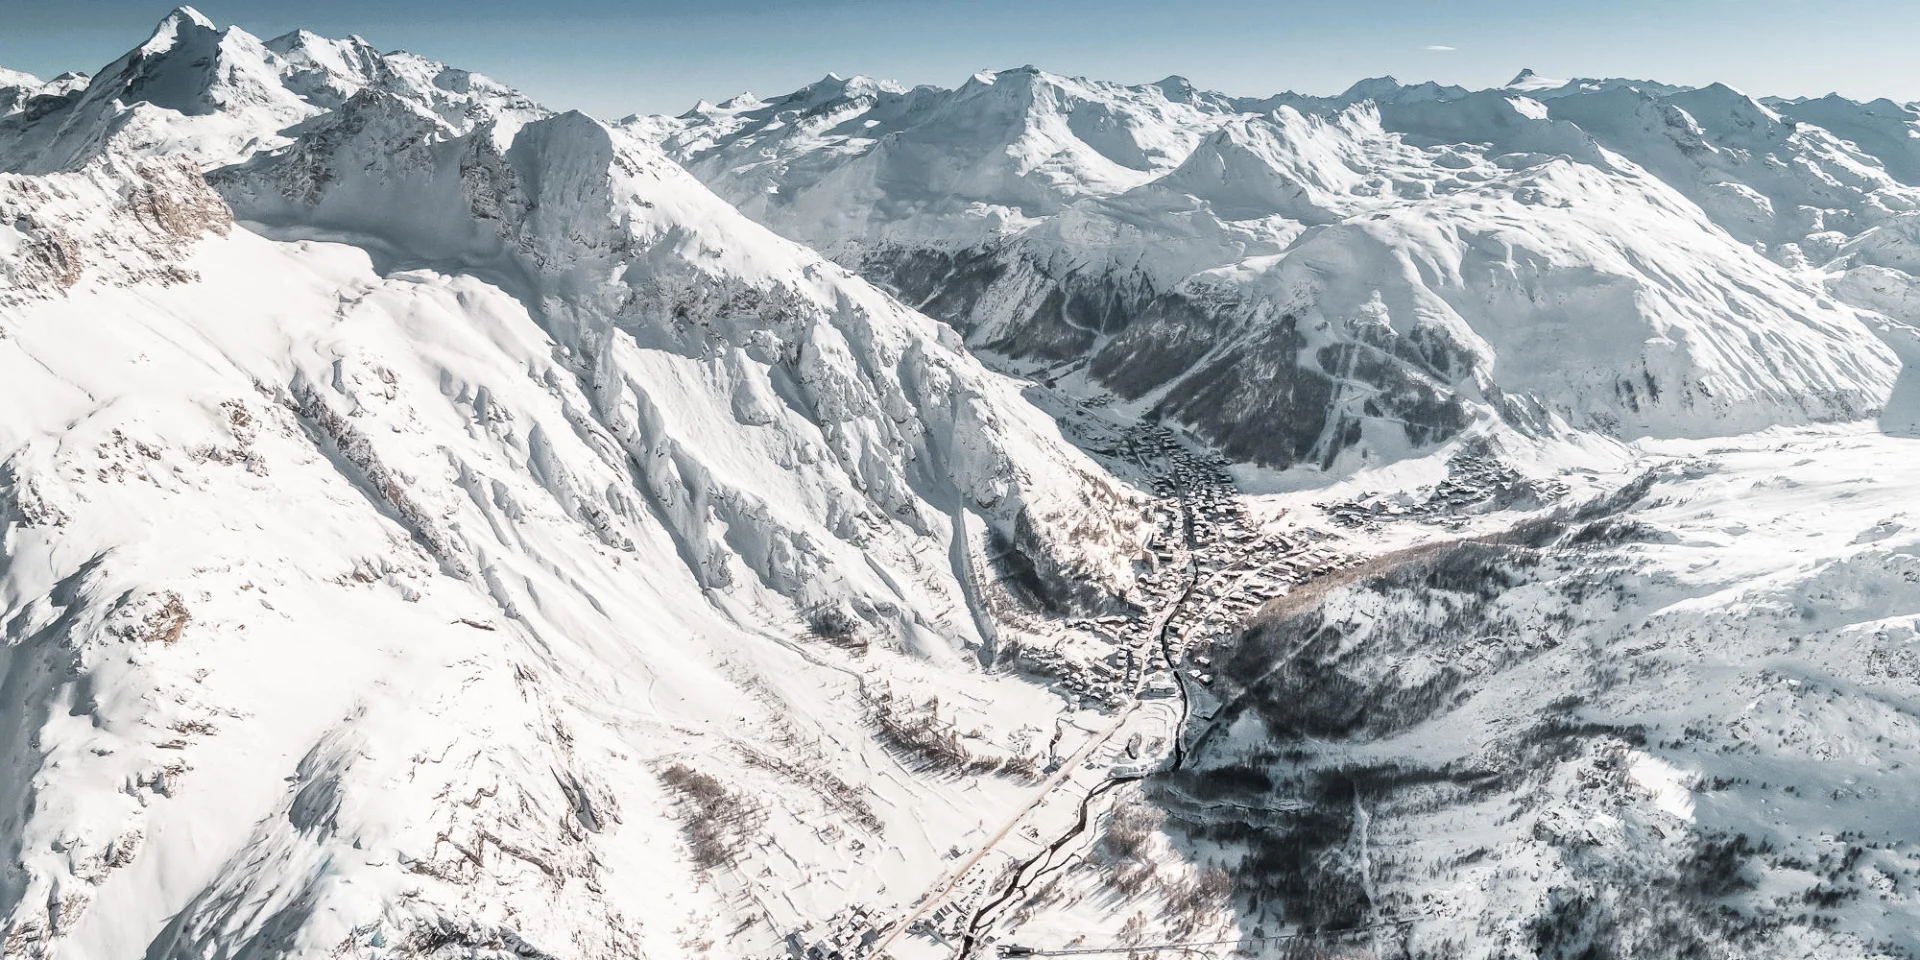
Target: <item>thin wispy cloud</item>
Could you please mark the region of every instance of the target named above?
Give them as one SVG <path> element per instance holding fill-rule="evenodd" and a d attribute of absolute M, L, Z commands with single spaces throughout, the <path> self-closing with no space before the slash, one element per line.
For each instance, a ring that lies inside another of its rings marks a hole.
<path fill-rule="evenodd" d="M 1454 46 L 1435 44 L 1422 46 L 1422 50 L 1437 52 L 1452 52 L 1458 49 Z"/>

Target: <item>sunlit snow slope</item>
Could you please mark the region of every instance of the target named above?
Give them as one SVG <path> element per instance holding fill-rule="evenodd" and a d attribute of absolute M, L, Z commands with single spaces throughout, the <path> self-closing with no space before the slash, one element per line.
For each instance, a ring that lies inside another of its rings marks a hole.
<path fill-rule="evenodd" d="M 969 594 L 986 540 L 1020 555 L 1060 609 L 1098 609 L 1128 591 L 1137 550 L 1132 500 L 938 325 L 827 261 L 747 220 L 652 148 L 579 114 L 554 115 L 484 77 L 305 33 L 263 42 L 182 9 L 91 82 L 35 91 L 1 121 L 0 306 L 0 703 L 0 895 L 7 957 L 425 955 L 740 956 L 773 950 L 789 928 L 930 879 L 959 832 L 1015 803 L 1025 778 L 990 771 L 1031 765 L 1054 701 L 1040 689 L 984 670 L 996 643 Z M 916 776 L 870 734 L 874 701 L 944 699 L 976 765 L 936 780 Z M 822 635 L 863 646 L 865 657 L 822 656 Z M 733 810 L 703 841 L 701 817 Z"/>

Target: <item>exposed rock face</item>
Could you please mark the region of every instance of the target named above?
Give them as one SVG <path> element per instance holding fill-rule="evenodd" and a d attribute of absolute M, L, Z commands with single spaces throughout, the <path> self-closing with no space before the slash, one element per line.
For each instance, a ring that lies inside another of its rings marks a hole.
<path fill-rule="evenodd" d="M 192 161 L 176 159 L 96 164 L 78 173 L 40 177 L 0 174 L 0 222 L 10 224 L 12 255 L 0 259 L 0 302 L 21 302 L 58 296 L 78 283 L 91 269 L 121 284 L 190 281 L 194 274 L 183 265 L 195 242 L 206 236 L 225 236 L 232 226 L 232 213 L 218 194 L 211 190 Z"/>

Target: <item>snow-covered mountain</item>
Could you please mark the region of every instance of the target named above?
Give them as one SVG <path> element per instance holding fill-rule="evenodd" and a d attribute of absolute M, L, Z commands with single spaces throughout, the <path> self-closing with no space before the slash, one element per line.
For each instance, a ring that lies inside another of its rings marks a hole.
<path fill-rule="evenodd" d="M 738 99 L 676 117 L 628 121 L 754 218 L 817 247 L 959 328 L 988 352 L 1076 373 L 1247 460 L 1339 470 L 1430 446 L 1492 418 L 1537 435 L 1591 429 L 1619 436 L 1703 436 L 1771 424 L 1849 420 L 1884 408 L 1900 363 L 1866 316 L 1828 287 L 1849 239 L 1898 229 L 1920 193 L 1893 172 L 1911 170 L 1899 108 L 1817 101 L 1797 121 L 1723 85 L 1694 90 L 1637 81 L 1547 81 L 1526 72 L 1505 88 L 1481 91 L 1371 79 L 1336 97 L 1226 98 L 1170 81 L 1133 88 L 1058 77 L 1030 69 L 979 75 L 953 91 L 831 79 L 776 100 Z M 1849 134 L 1896 153 L 1883 163 Z"/>
<path fill-rule="evenodd" d="M 0 954 L 8 958 L 952 958 L 1024 947 L 1395 957 L 1915 956 L 1920 840 L 1904 812 L 1920 601 L 1914 575 L 1920 300 L 1914 107 L 1525 74 L 1493 91 L 1370 79 L 1337 96 L 1226 97 L 1173 78 L 1140 87 L 1011 70 L 945 90 L 852 78 L 613 124 L 539 105 L 497 80 L 351 38 L 254 37 L 182 7 L 125 56 L 90 74 L 0 77 Z"/>
<path fill-rule="evenodd" d="M 5 718 L 1 890 L 8 956 L 295 956 L 335 951 L 437 955 L 686 956 L 720 940 L 729 956 L 769 948 L 802 922 L 881 895 L 896 877 L 930 876 L 961 829 L 1018 801 L 1054 697 L 997 670 L 986 571 L 1015 563 L 1050 610 L 1124 610 L 1140 552 L 1138 495 L 1099 469 L 1007 380 L 980 367 L 941 326 L 733 210 L 654 149 L 579 114 L 552 114 L 484 77 L 303 33 L 264 42 L 183 9 L 90 84 L 4 121 L 0 183 L 0 354 Z M 872 731 L 878 703 L 968 730 L 938 742 L 968 760 L 961 773 L 916 778 Z M 751 892 L 695 880 L 738 859 L 739 871 L 794 871 L 777 912 L 742 912 Z M 733 797 L 742 812 L 705 846 L 683 847 L 683 825 Z M 803 860 L 763 859 L 766 834 Z"/>

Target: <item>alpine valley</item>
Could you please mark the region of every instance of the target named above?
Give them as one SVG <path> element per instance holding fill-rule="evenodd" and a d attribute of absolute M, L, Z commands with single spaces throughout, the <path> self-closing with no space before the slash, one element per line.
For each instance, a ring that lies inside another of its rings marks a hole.
<path fill-rule="evenodd" d="M 1920 326 L 1920 106 L 1532 75 L 1487 91 L 1369 79 L 1338 96 L 1226 97 L 1173 78 L 1140 87 L 1013 69 L 944 89 L 832 76 L 794 92 L 612 122 L 549 109 L 485 75 L 302 31 L 265 41 L 183 7 L 97 73 L 0 79 L 0 956 L 70 960 L 280 960 L 284 958 L 894 960 L 1028 956 L 1513 959 L 1920 957 Z"/>

